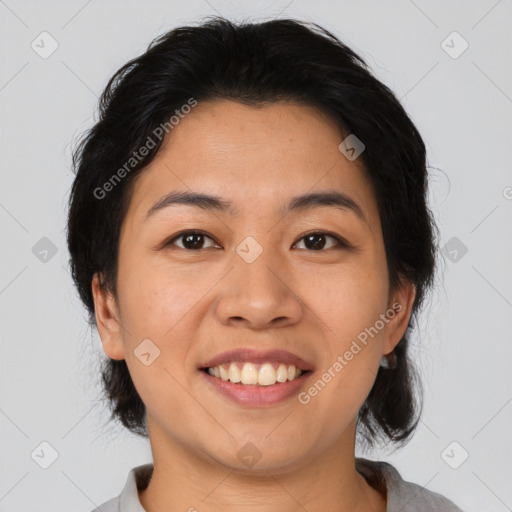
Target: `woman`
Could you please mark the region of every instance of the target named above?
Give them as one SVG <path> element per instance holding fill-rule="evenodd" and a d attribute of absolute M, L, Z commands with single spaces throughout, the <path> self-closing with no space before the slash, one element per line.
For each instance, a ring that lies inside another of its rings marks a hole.
<path fill-rule="evenodd" d="M 70 199 L 68 238 L 74 280 L 108 357 L 103 372 L 105 394 L 111 402 L 113 416 L 132 432 L 149 437 L 154 462 L 131 470 L 121 495 L 100 506 L 99 511 L 267 511 L 324 510 L 351 511 L 461 510 L 446 498 L 404 480 L 391 464 L 355 457 L 356 434 L 365 445 L 408 442 L 419 420 L 420 409 L 407 344 L 412 321 L 433 282 L 436 257 L 435 224 L 426 203 L 427 183 L 425 147 L 419 133 L 391 91 L 372 76 L 362 58 L 318 25 L 289 20 L 237 25 L 216 17 L 199 26 L 174 29 L 153 42 L 144 54 L 123 66 L 110 81 L 101 98 L 100 119 L 73 154 L 76 176 Z"/>

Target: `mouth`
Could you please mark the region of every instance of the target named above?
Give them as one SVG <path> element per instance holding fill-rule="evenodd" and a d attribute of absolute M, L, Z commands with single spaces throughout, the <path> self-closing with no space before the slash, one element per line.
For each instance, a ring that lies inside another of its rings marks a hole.
<path fill-rule="evenodd" d="M 282 363 L 272 362 L 266 362 L 262 364 L 257 364 L 249 362 L 233 361 L 232 362 L 201 369 L 213 377 L 236 384 L 247 386 L 269 386 L 295 380 L 310 371 L 298 368 L 294 365 L 286 365 Z"/>
<path fill-rule="evenodd" d="M 282 384 L 303 378 L 314 370 L 312 365 L 292 353 L 280 350 L 260 352 L 250 349 L 236 349 L 221 354 L 201 365 L 199 369 L 216 379 L 242 386 L 264 387 Z"/>

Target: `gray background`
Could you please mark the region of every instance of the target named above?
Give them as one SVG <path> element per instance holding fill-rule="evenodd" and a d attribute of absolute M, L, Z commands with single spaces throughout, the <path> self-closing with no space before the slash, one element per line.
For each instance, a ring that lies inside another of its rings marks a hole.
<path fill-rule="evenodd" d="M 430 201 L 447 248 L 436 290 L 420 321 L 413 345 L 425 386 L 425 411 L 414 439 L 402 451 L 377 451 L 363 456 L 392 462 L 406 479 L 446 495 L 465 510 L 503 511 L 512 509 L 512 438 L 511 326 L 512 300 L 511 245 L 512 199 L 512 153 L 510 120 L 512 112 L 512 45 L 511 41 L 512 1 L 445 1 L 396 0 L 391 2 L 284 0 L 253 3 L 221 0 L 159 1 L 90 1 L 47 2 L 0 0 L 1 46 L 0 104 L 2 120 L 0 209 L 2 260 L 0 271 L 1 336 L 0 413 L 0 511 L 88 511 L 121 492 L 130 468 L 152 460 L 148 443 L 107 422 L 109 416 L 99 397 L 97 361 L 103 355 L 98 335 L 87 327 L 84 311 L 75 294 L 67 268 L 65 237 L 66 202 L 73 176 L 70 170 L 70 150 L 77 137 L 93 123 L 97 100 L 109 77 L 129 59 L 143 52 L 154 37 L 178 25 L 193 23 L 210 14 L 257 21 L 278 17 L 293 17 L 316 22 L 333 32 L 366 59 L 378 77 L 396 93 L 425 139 L 431 171 Z M 59 44 L 55 53 L 44 59 L 30 47 L 34 40 L 40 52 L 51 50 L 51 40 L 40 35 L 45 30 Z M 52 462 L 52 449 L 40 443 L 47 441 L 59 456 L 46 470 L 39 466 Z"/>

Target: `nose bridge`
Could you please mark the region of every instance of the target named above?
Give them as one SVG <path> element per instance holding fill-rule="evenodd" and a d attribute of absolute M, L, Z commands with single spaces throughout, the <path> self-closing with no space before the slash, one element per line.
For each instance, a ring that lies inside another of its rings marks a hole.
<path fill-rule="evenodd" d="M 279 259 L 279 251 L 277 247 L 272 247 L 270 244 L 271 237 L 259 235 L 254 236 L 248 236 L 235 248 L 236 255 L 234 263 L 236 268 L 237 279 L 240 283 L 241 288 L 245 291 L 255 296 L 266 295 L 268 296 L 266 300 L 271 300 L 276 301 L 283 297 L 283 284 L 281 280 L 284 276 L 282 269 L 282 263 Z M 282 276 L 279 278 L 279 272 Z"/>
<path fill-rule="evenodd" d="M 247 236 L 235 249 L 233 260 L 234 268 L 230 278 L 231 283 L 223 294 L 218 304 L 218 314 L 222 322 L 228 322 L 234 319 L 247 322 L 251 326 L 260 328 L 275 323 L 278 319 L 282 322 L 295 322 L 299 320 L 302 314 L 302 308 L 300 302 L 293 291 L 293 283 L 286 283 L 286 273 L 283 268 L 278 248 L 269 247 L 270 236 Z"/>
<path fill-rule="evenodd" d="M 282 263 L 279 259 L 278 250 L 269 246 L 268 244 L 262 245 L 250 240 L 246 240 L 237 247 L 237 256 L 235 265 L 239 268 L 238 277 L 241 281 L 253 288 L 261 288 L 273 293 L 279 293 L 281 285 L 277 276 L 281 274 L 281 279 L 285 276 L 282 267 Z"/>

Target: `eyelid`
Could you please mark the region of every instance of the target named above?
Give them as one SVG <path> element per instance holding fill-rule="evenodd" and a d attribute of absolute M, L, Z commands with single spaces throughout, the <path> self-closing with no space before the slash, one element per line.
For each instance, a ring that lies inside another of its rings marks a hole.
<path fill-rule="evenodd" d="M 318 230 L 309 231 L 299 236 L 293 244 L 292 247 L 294 246 L 308 236 L 315 235 L 324 235 L 333 238 L 336 242 L 337 245 L 328 249 L 338 249 L 342 248 L 349 249 L 355 248 L 341 236 L 331 232 L 317 229 Z M 196 229 L 188 229 L 180 232 L 165 240 L 157 249 L 164 249 L 174 244 L 175 241 L 186 235 L 195 234 L 201 235 L 213 241 L 218 245 L 222 245 L 213 237 L 204 231 Z M 184 251 L 191 252 L 199 252 L 205 249 L 190 250 L 192 249 L 183 249 Z M 319 250 L 317 251 L 305 249 L 299 249 L 309 252 L 326 252 L 326 250 Z M 180 246 L 178 249 L 182 249 Z"/>
<path fill-rule="evenodd" d="M 337 245 L 329 249 L 346 248 L 353 248 L 353 246 L 347 242 L 344 238 L 339 235 L 332 233 L 328 231 L 320 230 L 314 230 L 305 233 L 299 236 L 297 240 L 293 245 L 295 246 L 298 242 L 303 240 L 305 237 L 313 235 L 324 235 L 332 238 L 336 241 Z M 305 249 L 309 252 L 326 252 L 326 250 L 317 250 L 319 251 L 309 250 Z"/>
<path fill-rule="evenodd" d="M 184 230 L 163 241 L 163 243 L 159 245 L 158 249 L 164 249 L 170 246 L 174 245 L 175 241 L 187 235 L 195 235 L 193 234 L 201 235 L 205 237 L 210 239 L 218 245 L 222 245 L 216 241 L 214 237 L 205 232 L 201 230 L 195 229 L 187 229 L 189 230 Z M 193 252 L 194 250 L 184 249 L 184 251 Z M 195 252 L 198 252 L 203 249 L 195 250 Z M 176 248 L 181 249 L 183 248 L 179 247 Z"/>

